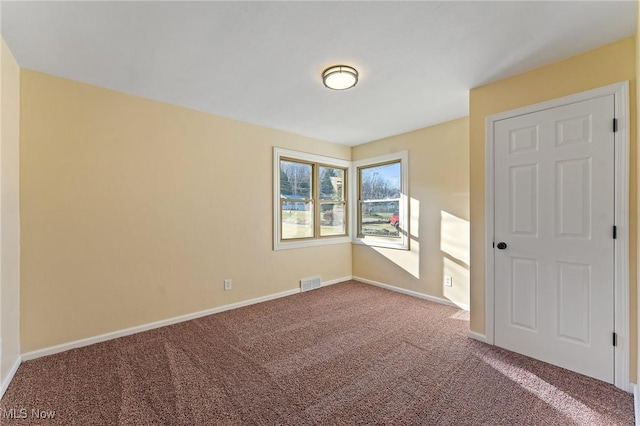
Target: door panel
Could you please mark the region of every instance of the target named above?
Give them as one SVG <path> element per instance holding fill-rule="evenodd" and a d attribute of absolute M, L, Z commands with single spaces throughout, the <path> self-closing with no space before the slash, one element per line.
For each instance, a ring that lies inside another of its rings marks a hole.
<path fill-rule="evenodd" d="M 591 158 L 580 158 L 556 162 L 555 181 L 556 195 L 555 210 L 556 216 L 555 225 L 557 237 L 590 239 L 591 225 Z"/>
<path fill-rule="evenodd" d="M 558 304 L 558 336 L 576 342 L 588 345 L 590 342 L 590 317 L 589 313 L 590 305 L 591 273 L 591 265 L 562 262 L 557 262 L 558 272 L 559 301 Z"/>
<path fill-rule="evenodd" d="M 614 220 L 614 136 L 611 124 L 614 116 L 614 97 L 611 95 L 498 121 L 494 125 L 494 182 L 495 242 L 506 242 L 506 249 L 495 249 L 495 341 L 496 345 L 612 383 L 614 368 L 614 350 L 612 344 L 614 325 L 614 242 L 611 234 Z"/>
<path fill-rule="evenodd" d="M 511 267 L 512 275 L 510 284 L 511 302 L 511 326 L 522 327 L 531 331 L 537 331 L 537 321 L 538 309 L 537 305 L 538 297 L 538 261 L 535 259 L 518 258 L 512 257 L 512 263 Z"/>
<path fill-rule="evenodd" d="M 526 164 L 524 165 L 514 166 L 510 168 L 510 194 L 511 202 L 509 206 L 511 211 L 509 217 L 511 225 L 511 234 L 530 236 L 537 236 L 538 222 L 538 169 L 537 164 Z"/>

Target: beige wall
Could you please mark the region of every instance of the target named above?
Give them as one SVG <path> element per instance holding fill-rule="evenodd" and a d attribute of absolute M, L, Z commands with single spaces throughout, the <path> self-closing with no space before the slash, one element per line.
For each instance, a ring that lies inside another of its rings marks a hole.
<path fill-rule="evenodd" d="M 637 18 L 635 46 L 636 84 L 635 98 L 636 100 L 640 99 L 640 85 L 636 83 L 640 80 L 640 31 L 638 31 L 640 28 L 640 3 L 637 7 Z M 636 305 L 637 324 L 640 322 L 640 315 L 637 315 L 637 307 L 640 306 L 640 292 L 637 292 Z M 636 150 L 636 168 L 640 163 L 640 150 Z M 640 108 L 636 108 L 636 124 L 640 122 Z M 637 369 L 636 379 L 635 383 L 640 385 L 640 369 Z M 636 170 L 636 177 L 638 181 L 636 189 L 636 195 L 640 184 L 640 174 L 639 175 Z M 637 355 L 638 359 L 637 366 L 640 365 L 640 351 L 637 351 Z M 636 137 L 640 132 L 640 126 L 636 126 Z M 637 328 L 637 336 L 640 336 L 640 324 Z M 640 220 L 640 208 L 637 213 L 637 216 Z M 636 253 L 636 263 L 640 254 L 640 253 Z M 640 273 L 637 269 L 638 262 L 636 265 L 636 274 Z M 631 162 L 634 162 L 634 157 L 631 157 Z M 640 337 L 637 338 L 636 343 L 640 341 Z M 639 228 L 636 232 L 640 232 Z"/>
<path fill-rule="evenodd" d="M 484 333 L 484 119 L 488 115 L 629 79 L 635 94 L 635 38 L 630 38 L 511 78 L 470 91 L 470 117 L 352 148 L 335 145 L 106 90 L 26 70 L 21 71 L 22 105 L 20 169 L 20 190 L 22 214 L 22 350 L 26 352 L 187 313 L 296 288 L 300 277 L 321 273 L 324 281 L 353 275 L 472 306 L 471 330 Z M 376 249 L 348 244 L 272 252 L 271 161 L 273 146 L 356 160 L 402 150 L 410 151 L 411 251 Z M 636 301 L 636 175 L 636 164 L 631 165 L 631 300 Z M 454 287 L 446 290 L 442 285 L 442 275 L 454 275 Z M 222 279 L 233 278 L 234 290 L 222 291 Z M 632 334 L 635 339 L 636 304 L 631 302 Z M 466 247 L 471 220 L 471 261 Z M 636 157 L 636 141 L 631 137 L 631 157 Z M 632 117 L 636 116 L 635 97 L 631 98 Z M 636 358 L 635 345 L 632 341 L 632 360 Z M 632 361 L 632 378 L 636 370 Z"/>
<path fill-rule="evenodd" d="M 0 206 L 0 336 L 2 342 L 2 352 L 0 356 L 0 383 L 5 383 L 9 372 L 16 362 L 20 354 L 20 248 L 19 192 L 18 171 L 19 161 L 18 157 L 20 110 L 20 70 L 13 56 L 4 41 L 0 38 L 1 50 L 0 99 L 0 185 L 1 189 Z"/>
<path fill-rule="evenodd" d="M 23 69 L 21 77 L 22 101 L 20 176 L 22 223 L 22 348 L 25 352 L 227 304 L 298 288 L 300 278 L 320 274 L 325 281 L 351 276 L 351 244 L 345 244 L 274 252 L 272 246 L 272 147 L 277 146 L 350 160 L 350 148 L 244 123 L 107 90 Z M 223 291 L 223 279 L 233 279 L 233 291 Z"/>
<path fill-rule="evenodd" d="M 470 91 L 470 127 L 471 231 L 471 330 L 484 335 L 485 324 L 484 241 L 485 165 L 485 118 L 489 115 L 623 81 L 630 80 L 630 94 L 636 94 L 635 38 L 631 37 L 612 44 L 491 84 Z M 635 161 L 630 163 L 630 230 L 630 288 L 631 378 L 636 378 L 636 299 L 637 253 L 636 247 L 637 235 L 637 169 Z M 631 122 L 630 158 L 636 158 L 636 96 L 630 96 Z"/>
<path fill-rule="evenodd" d="M 445 299 L 464 305 L 469 305 L 469 165 L 468 119 L 463 118 L 449 122 L 355 147 L 352 151 L 353 161 L 405 150 L 409 151 L 410 234 L 410 250 L 382 249 L 359 245 L 353 245 L 353 275 L 420 293 Z M 449 288 L 442 285 L 445 274 L 453 276 L 453 286 Z"/>

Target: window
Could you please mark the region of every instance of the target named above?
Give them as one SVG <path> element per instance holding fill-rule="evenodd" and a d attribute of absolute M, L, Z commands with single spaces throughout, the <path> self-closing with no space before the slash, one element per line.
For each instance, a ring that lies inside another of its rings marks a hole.
<path fill-rule="evenodd" d="M 281 238 L 282 240 L 314 237 L 314 201 L 312 195 L 312 185 L 313 165 L 310 164 L 281 159 L 280 162 L 280 187 Z"/>
<path fill-rule="evenodd" d="M 356 178 L 357 210 L 356 226 L 357 231 L 353 242 L 376 246 L 408 249 L 408 212 L 407 197 L 408 155 L 406 151 L 400 153 L 359 161 L 354 164 Z"/>
<path fill-rule="evenodd" d="M 348 170 L 350 163 L 346 161 L 276 148 L 274 154 L 274 249 L 280 249 L 349 242 L 347 221 L 348 215 L 346 187 Z"/>
<path fill-rule="evenodd" d="M 346 202 L 345 191 L 346 169 L 328 166 L 319 165 L 319 199 L 321 216 L 320 217 L 320 237 L 325 236 L 346 235 Z"/>

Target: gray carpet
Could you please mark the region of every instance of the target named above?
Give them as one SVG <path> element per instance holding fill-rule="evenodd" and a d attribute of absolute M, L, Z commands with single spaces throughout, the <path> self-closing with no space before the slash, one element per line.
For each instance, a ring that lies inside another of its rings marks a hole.
<path fill-rule="evenodd" d="M 2 425 L 54 424 L 67 425 L 349 425 L 362 424 L 417 425 L 633 425 L 633 397 L 608 384 L 469 339 L 466 335 L 469 324 L 466 312 L 352 281 L 106 342 L 23 363 L 1 402 Z M 37 419 L 33 410 L 55 411 L 54 419 Z M 11 412 L 18 415 L 26 413 L 25 419 L 9 419 Z"/>

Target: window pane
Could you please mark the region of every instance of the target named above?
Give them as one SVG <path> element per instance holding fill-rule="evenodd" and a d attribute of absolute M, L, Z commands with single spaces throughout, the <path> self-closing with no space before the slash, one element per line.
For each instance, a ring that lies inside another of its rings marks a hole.
<path fill-rule="evenodd" d="M 360 205 L 360 235 L 367 236 L 400 237 L 399 229 L 403 226 L 399 221 L 399 200 L 387 201 L 363 202 Z"/>
<path fill-rule="evenodd" d="M 283 160 L 280 163 L 280 190 L 281 198 L 296 199 L 311 199 L 312 190 L 311 186 L 312 166 L 309 164 Z"/>
<path fill-rule="evenodd" d="M 282 234 L 282 240 L 286 239 L 309 238 L 314 236 L 313 227 L 314 229 L 313 218 L 313 202 L 296 202 L 282 201 L 281 206 Z"/>
<path fill-rule="evenodd" d="M 342 169 L 322 166 L 319 167 L 320 189 L 320 200 L 344 200 L 344 170 Z"/>
<path fill-rule="evenodd" d="M 401 186 L 401 162 L 396 162 L 377 166 L 360 169 L 360 200 L 371 200 L 394 199 L 400 198 Z"/>
<path fill-rule="evenodd" d="M 342 235 L 346 234 L 345 221 L 345 205 L 342 203 L 321 203 L 321 226 L 320 235 L 323 236 Z"/>

